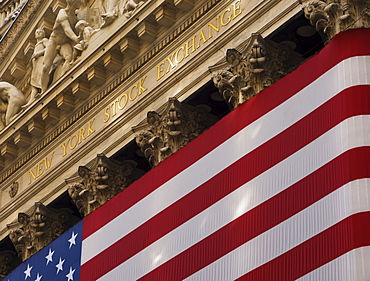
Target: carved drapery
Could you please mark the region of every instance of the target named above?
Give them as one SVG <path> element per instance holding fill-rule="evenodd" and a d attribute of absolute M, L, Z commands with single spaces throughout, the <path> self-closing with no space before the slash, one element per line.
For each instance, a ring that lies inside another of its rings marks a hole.
<path fill-rule="evenodd" d="M 176 98 L 170 98 L 164 111 L 160 114 L 154 111 L 148 112 L 147 117 L 146 124 L 134 127 L 133 130 L 136 134 L 136 141 L 139 146 L 152 167 L 156 166 L 162 161 L 188 143 L 199 135 L 215 121 L 214 117 L 208 113 L 208 109 L 201 107 L 193 107 L 181 104 Z"/>
<path fill-rule="evenodd" d="M 322 0 L 324 1 L 316 0 L 299 0 L 299 3 L 303 5 L 303 10 L 307 19 L 309 19 L 312 25 L 315 26 L 318 31 L 323 31 L 327 37 L 327 42 L 331 40 L 334 36 L 340 32 L 351 28 L 366 27 L 370 27 L 370 0 Z"/>
<path fill-rule="evenodd" d="M 127 161 L 121 164 L 116 163 L 109 159 L 103 154 L 98 154 L 94 164 L 91 168 L 80 166 L 78 169 L 78 176 L 66 180 L 68 187 L 68 191 L 70 196 L 74 202 L 82 216 L 86 216 L 93 211 L 109 200 L 114 196 L 120 192 L 135 180 L 142 174 L 140 170 L 136 168 L 136 163 L 132 161 Z"/>
<path fill-rule="evenodd" d="M 0 251 L 0 279 L 3 279 L 20 264 L 20 262 L 16 255 L 17 254 L 12 251 L 8 250 L 4 251 Z"/>
<path fill-rule="evenodd" d="M 294 52 L 289 46 L 276 43 L 270 40 L 264 39 L 260 34 L 256 33 L 252 35 L 249 43 L 243 52 L 240 52 L 235 49 L 228 49 L 226 57 L 227 63 L 223 69 L 213 72 L 212 77 L 215 85 L 228 103 L 234 108 L 249 99 L 281 78 L 294 69 L 302 59 L 298 54 Z"/>
<path fill-rule="evenodd" d="M 19 259 L 23 261 L 31 256 L 58 237 L 64 232 L 77 222 L 78 218 L 72 215 L 70 210 L 66 209 L 62 209 L 58 210 L 44 206 L 41 202 L 36 202 L 30 215 L 23 213 L 18 213 L 18 221 L 11 224 L 7 225 L 9 232 L 9 237 L 13 244 L 18 254 Z"/>

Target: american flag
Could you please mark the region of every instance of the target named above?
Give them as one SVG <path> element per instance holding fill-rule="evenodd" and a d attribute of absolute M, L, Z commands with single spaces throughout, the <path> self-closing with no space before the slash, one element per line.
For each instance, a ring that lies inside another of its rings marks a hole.
<path fill-rule="evenodd" d="M 11 274 L 7 280 L 82 280 L 134 280 L 163 281 L 186 280 L 208 281 L 247 280 L 310 280 L 314 281 L 343 280 L 370 280 L 370 205 L 370 29 L 354 29 L 339 34 L 318 54 L 304 63 L 296 70 L 236 109 L 196 139 L 163 162 L 118 195 L 83 220 L 82 232 L 75 227 L 37 254 L 38 259 L 32 257 L 19 267 L 20 277 L 14 279 Z M 47 277 L 39 267 L 52 268 L 53 277 Z M 54 250 L 53 260 L 48 265 L 45 260 Z M 82 238 L 81 259 L 77 252 L 64 254 L 79 249 Z M 65 252 L 59 252 L 53 245 L 58 242 Z M 58 270 L 57 263 L 64 259 L 63 270 Z M 67 261 L 67 255 L 77 261 Z M 80 272 L 75 262 L 81 262 Z"/>
<path fill-rule="evenodd" d="M 82 221 L 81 221 L 47 246 L 28 259 L 9 275 L 2 280 L 7 281 L 18 281 L 27 280 L 32 281 L 59 280 L 79 280 L 80 272 L 81 249 L 82 241 L 81 237 L 82 235 Z"/>

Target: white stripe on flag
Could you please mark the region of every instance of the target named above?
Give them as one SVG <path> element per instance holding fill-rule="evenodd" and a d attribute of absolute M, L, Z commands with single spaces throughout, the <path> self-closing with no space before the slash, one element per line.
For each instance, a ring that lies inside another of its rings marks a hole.
<path fill-rule="evenodd" d="M 370 56 L 348 58 L 338 64 L 294 96 L 245 128 L 198 161 L 161 186 L 156 190 L 87 238 L 83 242 L 81 263 L 83 264 L 110 246 L 176 201 L 184 196 L 242 157 L 281 132 L 308 114 L 343 90 L 352 86 L 370 84 L 370 79 L 365 66 L 370 64 Z M 212 165 L 205 165 L 205 163 L 212 163 Z"/>
<path fill-rule="evenodd" d="M 368 263 L 370 260 L 370 246 L 358 248 L 351 251 L 324 265 L 320 267 L 300 278 L 296 281 L 326 281 L 330 280 L 341 281 L 366 281 L 370 280 L 370 267 Z"/>
<path fill-rule="evenodd" d="M 191 276 L 185 279 L 186 281 L 197 280 L 227 281 L 236 279 L 284 253 L 344 219 L 354 214 L 367 211 L 370 211 L 369 197 L 370 191 L 370 179 L 361 179 L 349 183 L 336 190 L 307 208 L 283 222 L 244 244 Z M 328 280 L 339 280 L 337 279 L 325 279 Z"/>
<path fill-rule="evenodd" d="M 370 116 L 356 116 L 348 119 L 339 124 L 303 148 L 282 161 L 270 169 L 261 174 L 196 216 L 155 242 L 108 273 L 98 280 L 114 280 L 124 273 L 128 280 L 136 280 L 208 236 L 243 214 L 287 188 L 351 148 L 366 146 L 370 146 Z M 199 280 L 214 280 L 200 278 Z"/>

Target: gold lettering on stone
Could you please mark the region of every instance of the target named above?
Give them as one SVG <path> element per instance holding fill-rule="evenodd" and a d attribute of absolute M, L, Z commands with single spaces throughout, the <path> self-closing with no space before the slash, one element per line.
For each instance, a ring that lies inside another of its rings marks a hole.
<path fill-rule="evenodd" d="M 29 180 L 28 184 L 30 184 L 35 180 L 37 179 L 42 175 L 48 170 L 50 169 L 52 164 L 53 156 L 55 152 L 53 151 L 50 155 L 46 157 L 32 168 L 33 169 L 29 170 Z"/>
<path fill-rule="evenodd" d="M 148 90 L 147 89 L 144 85 L 147 76 L 144 76 L 134 85 L 128 90 L 128 93 L 124 93 L 116 99 L 108 106 L 105 108 L 104 112 L 105 118 L 102 122 L 106 123 L 113 117 L 118 114 L 118 111 L 120 111 L 124 109 L 128 103 L 129 101 L 133 101 L 137 99 L 137 97 L 143 93 Z"/>
<path fill-rule="evenodd" d="M 93 124 L 95 120 L 95 118 L 94 118 L 88 122 L 85 126 L 79 129 L 77 133 L 74 134 L 63 143 L 62 142 L 61 146 L 63 149 L 63 157 L 67 155 L 69 151 L 73 150 L 95 132 L 93 128 Z"/>
<path fill-rule="evenodd" d="M 181 46 L 177 50 L 171 54 L 164 60 L 157 65 L 157 81 L 164 77 L 174 69 L 182 62 L 187 58 L 191 56 L 194 52 L 202 46 L 200 45 L 205 45 L 214 35 L 220 32 L 222 27 L 229 25 L 231 21 L 238 17 L 242 12 L 242 10 L 240 6 L 241 0 L 235 0 L 230 6 L 217 16 L 194 35 Z"/>

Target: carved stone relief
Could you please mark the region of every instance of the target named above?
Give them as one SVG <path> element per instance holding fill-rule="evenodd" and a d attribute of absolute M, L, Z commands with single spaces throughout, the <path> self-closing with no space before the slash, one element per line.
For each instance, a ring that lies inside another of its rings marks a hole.
<path fill-rule="evenodd" d="M 210 114 L 206 108 L 200 107 L 194 107 L 182 104 L 175 98 L 170 98 L 165 109 L 161 114 L 154 111 L 147 112 L 147 117 L 146 124 L 133 127 L 133 131 L 136 133 L 136 141 L 139 146 L 152 167 L 156 166 L 162 161 L 184 146 L 199 135 L 206 129 L 215 122 L 215 118 Z"/>
<path fill-rule="evenodd" d="M 7 225 L 9 232 L 9 237 L 13 244 L 18 254 L 18 257 L 23 261 L 31 256 L 58 237 L 64 232 L 78 221 L 78 218 L 72 215 L 69 209 L 62 209 L 58 210 L 45 206 L 41 203 L 37 201 L 30 215 L 23 213 L 18 213 L 18 221 L 11 224 Z"/>
<path fill-rule="evenodd" d="M 62 61 L 60 63 L 60 72 L 58 72 L 58 76 L 60 76 L 67 72 L 71 67 L 73 62 L 73 45 L 80 43 L 80 39 L 73 30 L 78 20 L 76 14 L 77 9 L 81 8 L 79 0 L 67 0 L 67 5 L 65 9 L 60 9 L 56 18 L 51 35 L 50 34 L 49 42 L 45 49 L 41 80 L 42 93 L 47 90 L 50 78 L 49 76 L 54 61 L 57 57 L 58 53 Z M 60 78 L 54 75 L 54 79 Z"/>
<path fill-rule="evenodd" d="M 80 166 L 78 169 L 78 176 L 66 180 L 68 187 L 68 191 L 70 196 L 74 202 L 82 216 L 86 216 L 87 215 L 102 205 L 124 189 L 130 184 L 142 175 L 142 171 L 136 168 L 136 163 L 129 161 L 119 164 L 109 159 L 103 154 L 98 154 L 96 159 L 91 168 Z"/>
<path fill-rule="evenodd" d="M 348 0 L 344 1 L 328 0 L 299 0 L 299 3 L 303 5 L 303 10 L 307 19 L 309 19 L 312 25 L 315 26 L 318 31 L 323 31 L 327 37 L 327 42 L 331 40 L 334 36 L 340 32 L 351 28 L 370 27 L 370 0 Z"/>
<path fill-rule="evenodd" d="M 22 107 L 25 108 L 32 104 L 36 97 L 38 97 L 41 90 L 41 80 L 43 64 L 45 49 L 48 43 L 48 39 L 45 36 L 45 31 L 42 29 L 37 29 L 35 32 L 35 37 L 37 42 L 34 48 L 34 52 L 31 58 L 32 69 L 30 85 L 31 85 L 31 92 L 30 97 L 28 103 Z"/>
<path fill-rule="evenodd" d="M 17 257 L 16 253 L 13 252 L 9 250 L 5 250 L 7 251 L 0 251 L 0 279 L 3 279 L 20 264 L 20 260 Z"/>
<path fill-rule="evenodd" d="M 287 45 L 279 44 L 269 40 L 263 39 L 260 34 L 256 33 L 251 36 L 249 44 L 242 53 L 234 49 L 228 49 L 226 56 L 227 66 L 223 69 L 213 72 L 212 78 L 215 85 L 228 103 L 234 108 L 246 101 L 284 76 L 295 68 L 303 59 Z"/>
<path fill-rule="evenodd" d="M 119 0 L 104 0 L 103 3 L 104 3 L 103 6 L 104 7 L 106 12 L 102 14 L 103 22 L 102 27 L 110 25 L 118 16 L 119 14 Z"/>
<path fill-rule="evenodd" d="M 24 105 L 26 101 L 24 96 L 22 92 L 10 83 L 6 82 L 0 82 L 0 131 L 11 122 L 14 118 L 21 110 L 22 106 Z"/>
<path fill-rule="evenodd" d="M 132 16 L 137 8 L 146 1 L 138 0 L 125 0 L 123 6 L 123 14 L 128 18 Z"/>
<path fill-rule="evenodd" d="M 9 191 L 9 195 L 11 198 L 15 197 L 18 191 L 19 187 L 19 183 L 17 182 L 13 182 L 11 186 Z"/>

